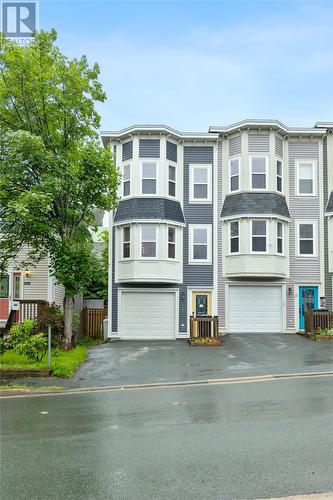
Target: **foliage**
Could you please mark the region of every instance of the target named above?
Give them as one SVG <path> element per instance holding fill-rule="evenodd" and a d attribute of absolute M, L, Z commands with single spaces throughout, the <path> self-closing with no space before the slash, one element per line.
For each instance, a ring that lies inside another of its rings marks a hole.
<path fill-rule="evenodd" d="M 36 323 L 36 330 L 46 332 L 48 326 L 51 326 L 51 341 L 53 346 L 60 346 L 62 336 L 63 336 L 64 327 L 64 323 L 63 312 L 61 308 L 55 304 L 40 304 L 38 311 L 38 315 Z"/>
<path fill-rule="evenodd" d="M 34 331 L 36 327 L 36 321 L 27 319 L 23 322 L 12 325 L 9 333 L 8 342 L 9 347 L 14 349 L 22 343 L 24 343 L 26 339 L 33 335 Z"/>
<path fill-rule="evenodd" d="M 0 355 L 1 355 L 5 352 L 6 348 L 6 343 L 4 339 L 2 338 L 0 338 Z"/>
<path fill-rule="evenodd" d="M 40 333 L 27 337 L 21 342 L 16 345 L 14 349 L 17 353 L 27 357 L 30 360 L 38 362 L 42 360 L 46 352 L 47 348 L 47 338 L 44 333 L 40 332 Z"/>
<path fill-rule="evenodd" d="M 16 384 L 12 385 L 0 385 L 0 390 L 15 390 L 44 391 L 50 391 L 63 390 L 64 388 L 60 386 L 46 386 L 38 387 L 23 385 Z"/>
<path fill-rule="evenodd" d="M 318 329 L 316 333 L 316 334 L 321 335 L 333 336 L 333 328 L 331 329 L 326 329 L 318 328 Z"/>
<path fill-rule="evenodd" d="M 52 270 L 57 282 L 65 286 L 65 336 L 70 344 L 72 329 L 72 299 L 75 294 L 82 293 L 94 274 L 93 243 L 88 227 L 94 222 L 94 208 L 109 211 L 116 205 L 119 176 L 110 152 L 101 145 L 97 138 L 100 117 L 95 110 L 95 102 L 103 102 L 106 98 L 99 81 L 99 69 L 97 65 L 89 67 L 86 57 L 70 60 L 64 56 L 56 46 L 56 31 L 37 33 L 33 44 L 23 47 L 7 42 L 0 53 L 0 229 L 3 236 L 0 242 L 1 269 L 5 269 L 9 260 L 14 259 L 23 247 L 27 250 L 27 259 L 16 264 L 20 269 L 37 262 L 48 254 Z"/>
<path fill-rule="evenodd" d="M 94 260 L 94 266 L 93 264 L 94 271 L 89 282 L 86 287 L 84 294 L 84 297 L 88 299 L 102 299 L 107 300 L 108 292 L 108 271 L 104 268 L 103 261 L 95 255 Z"/>

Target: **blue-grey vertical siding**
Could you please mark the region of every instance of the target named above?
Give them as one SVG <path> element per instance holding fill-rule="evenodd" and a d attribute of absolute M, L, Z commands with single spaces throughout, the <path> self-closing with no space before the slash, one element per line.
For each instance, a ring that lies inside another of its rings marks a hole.
<path fill-rule="evenodd" d="M 241 135 L 237 135 L 237 136 L 230 138 L 229 143 L 229 156 L 232 157 L 230 156 L 240 155 L 241 153 Z"/>
<path fill-rule="evenodd" d="M 169 141 L 167 141 L 166 144 L 166 158 L 171 161 L 176 162 L 177 162 L 177 145 L 178 144 L 172 143 Z"/>
<path fill-rule="evenodd" d="M 139 142 L 139 157 L 142 158 L 159 158 L 160 156 L 160 140 L 158 139 L 140 139 Z"/>
<path fill-rule="evenodd" d="M 218 288 L 218 306 L 219 326 L 224 329 L 225 325 L 225 287 L 226 287 L 222 264 L 223 260 L 223 231 L 225 227 L 220 219 L 220 215 L 222 207 L 223 198 L 222 181 L 223 168 L 222 159 L 222 140 L 218 140 L 218 145 L 217 175 L 218 189 L 218 199 L 217 203 L 218 219 Z M 239 148 L 237 153 L 233 152 L 233 154 L 240 154 L 241 150 Z M 229 157 L 230 155 L 230 145 L 231 139 L 229 142 Z"/>
<path fill-rule="evenodd" d="M 333 309 L 333 301 L 332 296 L 333 292 L 332 287 L 332 281 L 333 273 L 329 273 L 329 252 L 328 229 L 328 217 L 324 217 L 324 241 L 325 255 L 324 259 L 325 275 L 325 294 L 327 302 L 327 308 L 331 310 Z M 323 209 L 324 211 L 328 201 L 328 169 L 327 146 L 327 140 L 328 139 L 324 138 L 323 147 L 323 171 L 324 205 Z"/>
<path fill-rule="evenodd" d="M 118 330 L 118 285 L 115 281 L 115 229 L 113 226 L 112 231 L 112 243 L 113 241 L 112 250 L 112 332 L 117 332 Z"/>
<path fill-rule="evenodd" d="M 275 138 L 275 154 L 280 157 L 282 158 L 283 156 L 283 141 L 280 137 L 276 135 Z"/>
<path fill-rule="evenodd" d="M 129 141 L 122 144 L 122 161 L 126 161 L 133 158 L 133 141 Z"/>
<path fill-rule="evenodd" d="M 269 152 L 269 134 L 257 133 L 249 133 L 248 138 L 248 149 L 249 153 L 264 153 Z"/>
<path fill-rule="evenodd" d="M 214 150 L 213 146 L 184 146 L 184 214 L 186 222 L 186 226 L 184 230 L 183 244 L 184 278 L 183 286 L 180 287 L 180 297 L 182 291 L 187 295 L 187 286 L 209 287 L 213 287 L 213 265 L 189 265 L 189 224 L 212 224 L 212 248 L 215 243 L 213 239 L 214 234 L 213 229 L 213 203 L 207 204 L 189 204 L 189 166 L 192 162 L 196 164 L 201 163 L 212 164 L 213 173 L 212 180 L 214 184 L 214 170 L 213 166 Z M 182 303 L 180 300 L 180 331 L 186 331 L 188 319 L 186 313 L 186 307 L 182 307 Z M 192 312 L 188 310 L 188 315 Z M 212 259 L 214 254 L 212 250 Z"/>

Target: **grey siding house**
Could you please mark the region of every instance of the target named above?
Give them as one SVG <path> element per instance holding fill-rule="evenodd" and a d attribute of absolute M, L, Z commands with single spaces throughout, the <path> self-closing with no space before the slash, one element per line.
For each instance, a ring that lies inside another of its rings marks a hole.
<path fill-rule="evenodd" d="M 189 316 L 218 315 L 220 331 L 228 333 L 294 333 L 304 328 L 304 312 L 310 308 L 333 307 L 333 123 L 318 123 L 312 128 L 290 128 L 277 121 L 248 120 L 224 127 L 210 127 L 208 133 L 183 133 L 163 125 L 135 125 L 119 131 L 102 133 L 103 144 L 113 150 L 122 179 L 118 207 L 110 216 L 109 335 L 126 339 L 172 339 L 189 337 Z"/>

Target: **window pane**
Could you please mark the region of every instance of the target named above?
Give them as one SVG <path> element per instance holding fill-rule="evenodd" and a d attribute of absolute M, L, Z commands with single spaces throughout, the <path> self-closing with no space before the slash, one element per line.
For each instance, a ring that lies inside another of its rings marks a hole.
<path fill-rule="evenodd" d="M 259 189 L 265 189 L 266 187 L 266 175 L 264 174 L 253 174 L 252 177 L 252 188 Z"/>
<path fill-rule="evenodd" d="M 230 229 L 231 237 L 238 236 L 238 222 L 231 222 L 230 227 Z"/>
<path fill-rule="evenodd" d="M 311 240 L 301 240 L 300 243 L 300 254 L 305 254 L 312 255 L 313 253 L 313 241 Z"/>
<path fill-rule="evenodd" d="M 168 230 L 168 240 L 169 242 L 173 242 L 174 244 L 175 240 L 175 228 L 173 228 L 169 227 Z"/>
<path fill-rule="evenodd" d="M 299 178 L 302 179 L 313 179 L 313 169 L 312 164 L 300 164 L 299 167 Z"/>
<path fill-rule="evenodd" d="M 231 241 L 231 253 L 234 253 L 239 251 L 239 241 L 238 237 L 236 238 L 232 238 Z"/>
<path fill-rule="evenodd" d="M 282 177 L 282 162 L 278 160 L 277 163 L 277 175 L 281 177 Z"/>
<path fill-rule="evenodd" d="M 124 181 L 123 188 L 123 195 L 125 196 L 129 196 L 130 194 L 130 181 L 126 181 L 125 183 Z"/>
<path fill-rule="evenodd" d="M 0 298 L 8 298 L 9 294 L 9 275 L 0 277 Z"/>
<path fill-rule="evenodd" d="M 252 221 L 252 234 L 255 235 L 266 235 L 266 221 L 262 220 L 264 221 L 255 220 L 257 221 Z"/>
<path fill-rule="evenodd" d="M 208 182 L 208 173 L 207 168 L 195 168 L 193 171 L 193 175 L 194 183 L 197 184 L 203 184 Z"/>
<path fill-rule="evenodd" d="M 239 189 L 239 177 L 237 176 L 233 177 L 231 177 L 231 188 L 230 186 L 231 191 L 235 191 Z"/>
<path fill-rule="evenodd" d="M 277 243 L 277 249 L 278 253 L 283 253 L 282 243 L 282 239 L 280 238 L 278 238 Z"/>
<path fill-rule="evenodd" d="M 124 167 L 123 176 L 123 180 L 125 181 L 130 179 L 130 165 L 125 165 Z"/>
<path fill-rule="evenodd" d="M 277 177 L 277 191 L 282 192 L 282 179 L 281 177 Z"/>
<path fill-rule="evenodd" d="M 124 243 L 123 248 L 123 258 L 129 258 L 130 256 L 130 243 L 128 242 L 129 243 Z"/>
<path fill-rule="evenodd" d="M 193 257 L 194 259 L 207 260 L 207 245 L 194 245 L 193 250 Z"/>
<path fill-rule="evenodd" d="M 193 234 L 193 243 L 196 244 L 207 244 L 207 229 L 203 228 L 201 229 L 194 229 Z"/>
<path fill-rule="evenodd" d="M 142 177 L 145 178 L 156 178 L 156 164 L 154 163 L 143 163 L 142 172 Z"/>
<path fill-rule="evenodd" d="M 278 237 L 282 238 L 282 223 L 278 223 L 277 226 L 277 233 Z"/>
<path fill-rule="evenodd" d="M 155 257 L 156 255 L 156 243 L 154 242 L 144 242 L 143 240 L 142 245 L 142 257 Z"/>
<path fill-rule="evenodd" d="M 169 168 L 169 180 L 175 181 L 176 179 L 176 169 L 175 167 L 170 165 Z"/>
<path fill-rule="evenodd" d="M 230 174 L 231 176 L 238 175 L 239 173 L 239 160 L 237 159 L 235 160 L 231 160 L 230 165 Z"/>
<path fill-rule="evenodd" d="M 130 241 L 130 227 L 125 227 L 123 231 L 123 238 L 124 242 L 126 241 Z"/>
<path fill-rule="evenodd" d="M 175 196 L 176 194 L 176 186 L 174 182 L 170 181 L 169 182 L 169 196 Z"/>
<path fill-rule="evenodd" d="M 300 224 L 299 229 L 299 234 L 300 238 L 312 239 L 313 237 L 313 225 L 311 224 Z"/>
<path fill-rule="evenodd" d="M 313 180 L 309 179 L 300 179 L 299 182 L 299 193 L 308 194 L 312 194 L 313 192 Z"/>
<path fill-rule="evenodd" d="M 156 180 L 148 180 L 144 179 L 142 182 L 142 193 L 145 194 L 156 194 Z"/>
<path fill-rule="evenodd" d="M 156 241 L 156 227 L 155 225 L 151 225 L 147 224 L 149 225 L 143 225 L 142 228 L 142 240 L 145 241 Z"/>
<path fill-rule="evenodd" d="M 264 237 L 253 237 L 252 240 L 252 251 L 260 251 L 265 252 L 266 250 L 266 238 Z"/>
<path fill-rule="evenodd" d="M 197 199 L 207 199 L 208 197 L 208 186 L 205 184 L 195 184 L 194 187 L 194 198 Z"/>
<path fill-rule="evenodd" d="M 175 258 L 175 244 L 171 243 L 169 243 L 168 246 L 168 258 Z"/>
<path fill-rule="evenodd" d="M 264 158 L 252 158 L 252 173 L 265 173 L 266 171 L 266 159 Z"/>

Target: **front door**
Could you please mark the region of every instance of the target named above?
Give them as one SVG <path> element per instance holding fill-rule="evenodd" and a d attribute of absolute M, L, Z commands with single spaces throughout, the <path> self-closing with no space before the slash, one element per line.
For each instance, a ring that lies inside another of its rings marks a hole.
<path fill-rule="evenodd" d="M 299 329 L 304 331 L 304 313 L 318 308 L 318 287 L 312 287 L 303 286 L 299 288 Z"/>
<path fill-rule="evenodd" d="M 211 292 L 192 292 L 192 313 L 195 317 L 212 316 L 212 307 Z"/>

